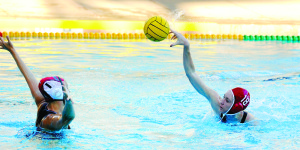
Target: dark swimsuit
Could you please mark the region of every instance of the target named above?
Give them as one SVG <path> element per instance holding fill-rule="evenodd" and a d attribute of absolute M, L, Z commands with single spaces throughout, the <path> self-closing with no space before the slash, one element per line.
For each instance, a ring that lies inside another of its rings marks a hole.
<path fill-rule="evenodd" d="M 47 105 L 48 107 L 48 103 L 44 103 L 39 109 L 37 114 L 36 125 L 38 127 L 39 127 L 42 120 L 43 119 L 49 115 L 50 114 L 56 114 L 56 112 L 49 110 L 48 111 Z"/>
<path fill-rule="evenodd" d="M 41 129 L 40 125 L 42 120 L 48 116 L 50 114 L 55 114 L 57 113 L 51 110 L 48 110 L 47 105 L 48 107 L 48 103 L 44 103 L 39 109 L 37 115 L 36 123 L 36 127 L 38 127 L 37 131 L 38 130 L 42 130 Z M 68 129 L 70 129 L 70 127 L 68 124 Z"/>
<path fill-rule="evenodd" d="M 240 123 L 244 123 L 246 119 L 247 115 L 247 112 L 244 111 L 243 116 Z M 226 123 L 227 122 L 226 119 L 226 114 L 223 118 L 223 114 L 221 114 L 220 117 L 222 118 L 222 122 Z"/>

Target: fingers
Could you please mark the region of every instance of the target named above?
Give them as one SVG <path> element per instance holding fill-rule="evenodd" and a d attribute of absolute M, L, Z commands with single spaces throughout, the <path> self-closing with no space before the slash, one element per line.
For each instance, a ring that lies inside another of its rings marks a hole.
<path fill-rule="evenodd" d="M 177 42 L 174 43 L 169 46 L 172 47 L 178 44 L 177 43 Z"/>
<path fill-rule="evenodd" d="M 172 47 L 179 44 L 179 43 L 178 39 L 176 42 L 170 45 L 170 47 Z"/>
<path fill-rule="evenodd" d="M 180 33 L 174 30 L 170 29 L 172 31 L 170 32 L 176 35 Z"/>
<path fill-rule="evenodd" d="M 168 33 L 173 33 L 175 35 L 178 33 L 174 30 L 170 28 L 170 32 Z"/>
<path fill-rule="evenodd" d="M 174 34 L 172 38 L 170 39 L 172 40 L 177 39 L 178 35 L 179 37 L 180 35 L 181 34 L 171 29 L 171 32 L 169 32 Z"/>
<path fill-rule="evenodd" d="M 6 36 L 7 40 L 8 40 L 8 44 L 11 46 L 13 46 L 10 40 L 9 36 Z"/>
<path fill-rule="evenodd" d="M 2 49 L 6 49 L 5 48 L 4 42 L 5 43 L 2 37 L 0 37 L 1 44 L 0 42 L 1 45 L 0 45 Z"/>
<path fill-rule="evenodd" d="M 174 34 L 171 38 L 171 40 L 173 40 L 177 39 L 177 37 L 175 33 Z M 170 45 L 170 47 L 172 47 L 176 45 L 177 45 L 178 41 L 176 41 L 176 42 Z M 173 32 L 172 31 L 172 33 L 173 33 Z"/>
<path fill-rule="evenodd" d="M 180 37 L 180 33 L 179 33 L 174 30 L 170 28 L 171 32 L 169 32 L 174 34 L 171 38 L 171 40 L 179 39 L 178 38 L 179 35 Z M 172 47 L 179 44 L 179 41 L 177 40 L 176 42 L 170 45 L 170 47 Z"/>
<path fill-rule="evenodd" d="M 177 39 L 177 36 L 175 35 L 174 34 L 171 38 L 171 40 Z"/>
<path fill-rule="evenodd" d="M 4 43 L 4 41 L 2 37 L 0 37 L 1 42 Z"/>
<path fill-rule="evenodd" d="M 170 27 L 170 32 L 168 33 L 174 33 L 174 29 L 173 31 Z"/>

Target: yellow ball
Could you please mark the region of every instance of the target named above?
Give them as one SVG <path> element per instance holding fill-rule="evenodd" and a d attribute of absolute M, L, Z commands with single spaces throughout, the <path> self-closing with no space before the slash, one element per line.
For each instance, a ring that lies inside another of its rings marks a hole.
<path fill-rule="evenodd" d="M 168 36 L 170 28 L 169 29 L 169 25 L 167 21 L 167 20 L 159 16 L 153 16 L 145 22 L 144 29 L 145 36 L 150 40 L 156 42 L 162 41 L 163 40 Z"/>

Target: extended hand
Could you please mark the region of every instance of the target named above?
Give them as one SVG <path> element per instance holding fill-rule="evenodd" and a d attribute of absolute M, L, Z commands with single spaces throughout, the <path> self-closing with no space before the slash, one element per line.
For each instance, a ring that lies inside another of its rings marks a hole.
<path fill-rule="evenodd" d="M 8 36 L 6 36 L 6 37 L 8 41 L 9 42 L 5 42 L 3 38 L 1 36 L 0 39 L 0 47 L 1 45 L 0 49 L 5 49 L 9 51 L 10 53 L 12 49 L 13 50 L 14 49 L 13 45 L 10 40 Z"/>
<path fill-rule="evenodd" d="M 188 46 L 189 44 L 188 40 L 180 33 L 171 29 L 170 28 L 171 32 L 169 32 L 174 34 L 172 38 L 171 39 L 171 40 L 176 39 L 178 40 L 174 43 L 169 46 L 172 47 L 176 45 L 183 45 Z"/>

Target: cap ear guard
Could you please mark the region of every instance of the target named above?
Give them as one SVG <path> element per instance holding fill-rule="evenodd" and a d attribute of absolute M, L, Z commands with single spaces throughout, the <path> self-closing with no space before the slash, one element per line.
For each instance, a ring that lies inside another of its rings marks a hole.
<path fill-rule="evenodd" d="M 231 106 L 225 114 L 234 114 L 241 111 L 246 109 L 250 102 L 250 94 L 247 90 L 240 87 L 237 87 L 231 90 L 231 91 L 233 95 L 233 102 Z"/>
<path fill-rule="evenodd" d="M 55 101 L 59 100 L 63 100 L 63 94 L 62 87 L 61 83 L 53 80 L 48 81 L 44 82 L 43 87 L 44 91 Z"/>
<path fill-rule="evenodd" d="M 62 86 L 62 91 L 66 90 L 65 89 L 63 86 L 63 85 L 62 81 L 65 81 L 63 80 L 61 80 L 61 78 L 57 76 L 54 76 L 54 79 L 58 80 L 61 84 Z"/>
<path fill-rule="evenodd" d="M 235 98 L 234 94 L 232 90 L 230 90 L 233 96 L 232 102 L 233 101 L 231 106 L 230 107 L 224 114 L 224 116 L 227 114 L 229 114 L 229 110 L 230 112 L 235 103 Z"/>
<path fill-rule="evenodd" d="M 61 87 L 62 91 L 62 93 L 63 97 L 62 97 L 64 105 L 65 103 L 65 98 L 67 98 L 65 93 L 63 91 L 65 91 L 65 88 L 63 86 L 62 80 L 64 80 L 57 76 L 53 76 L 55 77 L 53 78 L 57 80 L 57 77 L 59 81 L 61 84 L 62 89 Z"/>
<path fill-rule="evenodd" d="M 39 89 L 42 94 L 47 102 L 52 101 L 64 101 L 64 97 L 62 80 L 63 81 L 65 80 L 57 76 L 53 76 L 55 77 L 48 77 L 41 79 L 41 80 L 39 84 Z"/>

